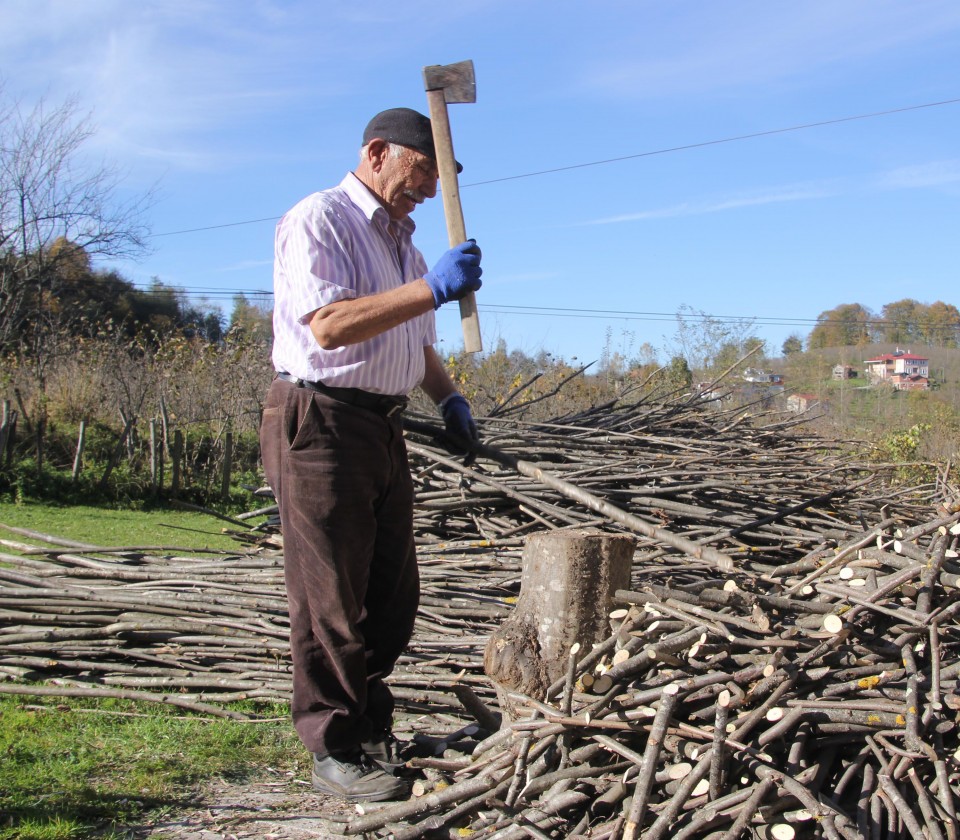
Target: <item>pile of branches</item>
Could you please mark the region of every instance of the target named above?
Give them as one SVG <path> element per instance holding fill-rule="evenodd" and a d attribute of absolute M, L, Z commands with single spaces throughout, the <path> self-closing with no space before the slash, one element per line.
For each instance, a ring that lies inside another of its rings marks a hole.
<path fill-rule="evenodd" d="M 343 831 L 416 837 L 468 828 L 480 836 L 587 836 L 736 835 L 749 823 L 787 837 L 792 830 L 844 837 L 903 829 L 951 838 L 958 770 L 957 743 L 957 495 L 945 472 L 923 486 L 896 487 L 888 479 L 900 465 L 862 463 L 845 442 L 823 440 L 796 418 L 681 398 L 654 403 L 626 399 L 549 422 L 528 423 L 508 406 L 481 422 L 483 445 L 465 458 L 426 415 L 407 418 L 407 444 L 417 495 L 415 521 L 423 596 L 413 642 L 390 679 L 408 730 L 433 752 L 410 760 L 425 777 L 422 797 L 352 819 Z M 239 699 L 287 702 L 290 676 L 280 534 L 274 522 L 253 530 L 234 522 L 240 550 L 201 553 L 173 547 L 102 547 L 20 530 L 0 559 L 0 692 L 72 696 L 103 695 L 155 700 L 218 716 L 250 718 L 229 704 Z M 522 543 L 531 532 L 574 526 L 631 533 L 637 545 L 631 583 L 612 619 L 610 638 L 583 656 L 572 652 L 567 677 L 544 698 L 511 695 L 512 719 L 500 719 L 495 688 L 482 672 L 482 646 L 518 597 Z"/>
<path fill-rule="evenodd" d="M 192 550 L 180 547 L 108 547 L 77 543 L 47 534 L 4 526 L 9 535 L 0 542 L 8 551 L 0 554 L 0 693 L 73 697 L 112 697 L 161 702 L 213 716 L 249 720 L 259 715 L 229 707 L 240 700 L 288 703 L 291 689 L 287 610 L 281 555 L 272 536 L 255 536 L 256 547 L 240 552 Z M 519 573 L 519 551 L 509 548 L 494 556 L 482 540 L 443 546 L 423 546 L 421 558 L 422 600 L 413 642 L 392 679 L 401 708 L 413 713 L 463 712 L 460 701 L 449 693 L 455 684 L 489 695 L 492 691 L 482 674 L 481 653 L 487 633 L 506 616 Z"/>
<path fill-rule="evenodd" d="M 943 474 L 925 484 L 895 488 L 889 480 L 902 465 L 863 462 L 850 441 L 830 440 L 809 430 L 808 417 L 764 411 L 754 406 L 723 408 L 724 402 L 680 398 L 657 403 L 618 401 L 549 422 L 528 423 L 504 411 L 483 421 L 479 458 L 458 459 L 430 418 L 416 414 L 406 419 L 408 445 L 416 486 L 418 535 L 423 542 L 484 537 L 496 543 L 546 528 L 596 526 L 637 533 L 636 525 L 621 514 L 627 513 L 740 561 L 767 552 L 770 564 L 789 562 L 817 546 L 826 547 L 867 528 L 871 518 L 886 506 L 894 506 L 901 521 L 922 521 L 934 500 L 951 495 Z M 677 548 L 654 538 L 648 547 L 661 556 Z M 621 510 L 599 511 L 594 496 Z M 558 488 L 556 479 L 577 489 Z"/>
<path fill-rule="evenodd" d="M 512 720 L 464 753 L 459 739 L 443 742 L 437 758 L 411 758 L 431 780 L 419 798 L 350 818 L 341 828 L 348 834 L 377 833 L 404 840 L 455 831 L 474 837 L 664 838 L 738 837 L 748 826 L 760 837 L 791 838 L 795 836 L 955 838 L 960 800 L 960 686 L 959 512 L 955 509 L 905 531 L 888 519 L 836 548 L 829 559 L 803 560 L 766 571 L 741 571 L 723 577 L 678 561 L 641 566 L 634 589 L 616 593 L 623 607 L 611 613 L 611 635 L 585 655 L 573 646 L 567 672 L 542 699 L 511 693 Z"/>

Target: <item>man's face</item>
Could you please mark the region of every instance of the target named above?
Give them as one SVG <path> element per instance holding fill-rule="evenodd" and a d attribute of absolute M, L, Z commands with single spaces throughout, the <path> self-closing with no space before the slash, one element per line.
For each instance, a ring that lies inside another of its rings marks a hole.
<path fill-rule="evenodd" d="M 435 196 L 437 191 L 438 172 L 436 162 L 416 150 L 406 147 L 399 147 L 400 153 L 396 158 L 386 145 L 379 159 L 379 169 L 377 173 L 376 191 L 392 219 L 400 220 L 409 216 L 420 202 Z"/>

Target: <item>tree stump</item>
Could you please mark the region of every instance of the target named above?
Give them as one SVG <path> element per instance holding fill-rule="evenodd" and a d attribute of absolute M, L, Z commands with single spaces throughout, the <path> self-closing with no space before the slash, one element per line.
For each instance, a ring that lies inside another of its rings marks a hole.
<path fill-rule="evenodd" d="M 548 687 L 566 673 L 569 650 L 574 643 L 579 643 L 584 654 L 609 635 L 609 614 L 615 590 L 628 586 L 635 541 L 630 536 L 609 534 L 590 529 L 572 528 L 535 534 L 526 541 L 522 562 L 521 591 L 514 611 L 489 639 L 484 652 L 484 671 L 496 684 L 504 717 L 512 717 L 506 692 L 518 691 L 539 700 L 545 699 Z"/>

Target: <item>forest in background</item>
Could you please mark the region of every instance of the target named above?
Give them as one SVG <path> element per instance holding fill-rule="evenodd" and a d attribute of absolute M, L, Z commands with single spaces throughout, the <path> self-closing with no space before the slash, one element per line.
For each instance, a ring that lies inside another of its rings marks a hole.
<path fill-rule="evenodd" d="M 0 490 L 16 495 L 111 499 L 120 503 L 162 496 L 171 479 L 170 460 L 176 455 L 182 471 L 180 498 L 207 504 L 249 501 L 240 488 L 259 484 L 257 431 L 263 400 L 271 378 L 269 311 L 238 297 L 230 318 L 219 325 L 216 338 L 178 309 L 176 292 L 160 291 L 169 303 L 161 320 L 154 308 L 146 322 L 118 321 L 89 312 L 68 328 L 63 322 L 39 357 L 10 348 L 0 360 L 0 395 L 6 410 Z M 955 460 L 960 433 L 960 349 L 929 348 L 933 390 L 900 392 L 866 384 L 862 360 L 895 348 L 891 345 L 864 345 L 803 350 L 782 356 L 766 356 L 762 342 L 750 335 L 723 343 L 701 366 L 691 366 L 686 357 L 627 359 L 607 345 L 590 364 L 578 365 L 544 351 L 534 356 L 511 349 L 503 342 L 483 354 L 451 353 L 443 361 L 481 419 L 510 404 L 520 421 L 541 421 L 571 416 L 592 407 L 625 399 L 667 400 L 694 394 L 697 384 L 719 380 L 724 409 L 732 402 L 757 415 L 786 410 L 786 396 L 800 392 L 816 394 L 825 408 L 810 411 L 809 423 L 826 436 L 863 441 L 885 460 Z M 742 374 L 747 367 L 781 373 L 785 387 L 775 395 L 745 381 Z M 831 373 L 836 364 L 848 364 L 861 371 L 859 379 L 835 381 Z M 220 481 L 225 458 L 232 462 L 232 494 Z M 156 448 L 167 461 L 166 485 L 156 474 Z M 85 449 L 77 464 L 78 432 L 82 423 L 86 431 Z M 418 392 L 413 406 L 431 415 L 435 411 Z M 700 343 L 709 340 L 709 326 L 700 321 Z M 174 429 L 181 434 L 181 450 L 173 452 Z M 684 339 L 692 338 L 692 324 L 683 322 Z M 110 481 L 102 481 L 106 467 L 112 463 Z M 207 312 L 204 324 L 217 316 Z"/>

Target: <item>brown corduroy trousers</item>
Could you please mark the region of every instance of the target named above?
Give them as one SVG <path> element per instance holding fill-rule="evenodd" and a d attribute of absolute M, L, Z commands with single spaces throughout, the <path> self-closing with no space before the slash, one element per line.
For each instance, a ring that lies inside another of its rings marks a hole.
<path fill-rule="evenodd" d="M 390 725 L 395 701 L 384 682 L 411 637 L 420 594 L 412 526 L 413 490 L 399 416 L 389 418 L 278 379 L 268 391 L 260 432 L 261 450 L 266 477 L 277 498 L 280 511 L 293 669 L 292 716 L 298 735 L 309 751 L 320 754 L 353 747 Z"/>

